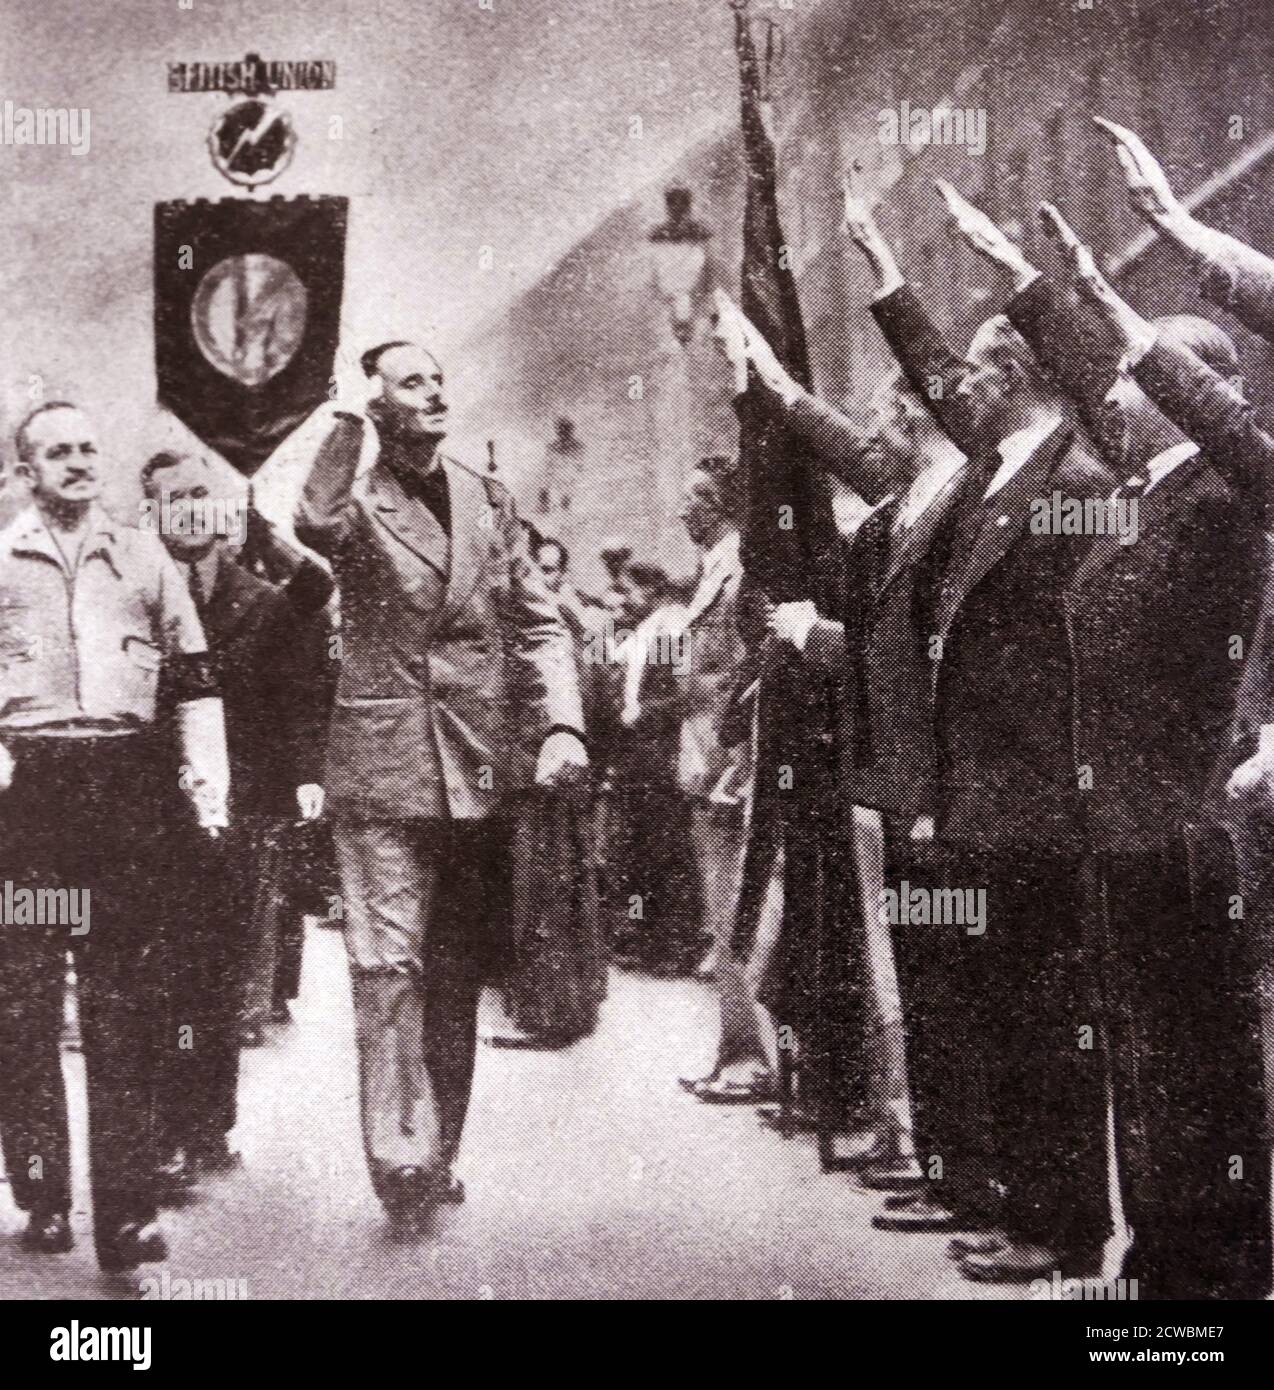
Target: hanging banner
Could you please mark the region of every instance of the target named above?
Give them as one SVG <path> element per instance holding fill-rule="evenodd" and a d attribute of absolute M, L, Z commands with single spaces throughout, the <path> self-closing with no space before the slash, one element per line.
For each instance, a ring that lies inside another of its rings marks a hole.
<path fill-rule="evenodd" d="M 155 348 L 159 403 L 248 477 L 328 395 L 339 336 L 348 205 L 345 197 L 302 197 L 255 202 L 235 200 L 159 203 L 155 209 Z"/>

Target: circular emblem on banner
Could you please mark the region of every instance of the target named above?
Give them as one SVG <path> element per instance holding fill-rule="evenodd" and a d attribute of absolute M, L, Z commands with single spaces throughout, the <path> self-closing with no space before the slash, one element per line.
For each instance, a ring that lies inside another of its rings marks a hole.
<path fill-rule="evenodd" d="M 272 181 L 288 167 L 294 154 L 297 137 L 291 118 L 287 112 L 260 96 L 236 101 L 218 116 L 209 132 L 208 147 L 215 167 L 228 179 L 237 184 L 253 187 Z"/>
<path fill-rule="evenodd" d="M 260 386 L 275 376 L 293 359 L 305 335 L 308 291 L 288 264 L 263 253 L 249 253 L 220 260 L 205 274 L 195 292 L 191 308 L 193 335 L 202 354 L 218 371 L 248 387 Z"/>

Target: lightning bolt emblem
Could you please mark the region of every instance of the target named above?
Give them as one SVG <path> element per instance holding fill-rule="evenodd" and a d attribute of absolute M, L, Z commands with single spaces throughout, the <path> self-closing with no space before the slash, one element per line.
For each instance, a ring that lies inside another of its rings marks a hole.
<path fill-rule="evenodd" d="M 283 115 L 279 110 L 268 113 L 268 119 L 262 123 L 241 132 L 231 152 L 226 158 L 226 164 L 232 165 L 242 149 L 254 147 L 259 144 L 281 119 Z"/>

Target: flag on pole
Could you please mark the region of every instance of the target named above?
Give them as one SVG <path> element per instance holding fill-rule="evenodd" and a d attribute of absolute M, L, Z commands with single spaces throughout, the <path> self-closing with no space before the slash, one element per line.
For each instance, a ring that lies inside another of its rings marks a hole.
<path fill-rule="evenodd" d="M 808 449 L 775 418 L 766 416 L 748 396 L 740 405 L 740 462 L 748 497 L 742 554 L 750 578 L 775 602 L 811 597 L 825 606 L 839 603 L 839 545 L 830 488 L 820 471 L 803 461 Z M 747 14 L 746 0 L 732 0 L 740 75 L 743 156 L 746 176 L 741 297 L 741 309 L 763 336 L 787 371 L 804 387 L 813 389 L 809 358 L 790 247 L 783 234 L 778 203 L 776 150 L 766 123 L 762 73 Z"/>
<path fill-rule="evenodd" d="M 850 847 L 851 815 L 837 774 L 837 703 L 845 697 L 843 681 L 807 665 L 794 648 L 768 640 L 762 649 L 756 720 L 756 783 L 734 943 L 737 952 L 749 950 L 780 853 L 784 903 L 782 925 L 762 986 L 763 1002 L 798 1038 L 800 1101 L 817 1116 L 820 1160 L 831 1167 L 833 1142 L 851 1105 L 862 1097 L 864 1025 L 861 955 L 854 938 L 859 888 Z M 830 485 L 809 450 L 751 390 L 739 401 L 741 470 L 748 489 L 742 551 L 746 580 L 775 602 L 811 599 L 825 616 L 844 615 L 843 546 L 836 527 Z M 762 75 L 743 0 L 732 0 L 741 85 L 743 154 L 746 172 L 741 307 L 793 378 L 812 389 L 809 357 L 790 250 L 783 234 L 778 204 L 775 147 L 766 123 Z"/>
<path fill-rule="evenodd" d="M 241 473 L 250 478 L 283 440 L 329 397 L 340 323 L 348 201 L 342 197 L 301 197 L 254 202 L 242 199 L 158 203 L 154 219 L 154 295 L 155 359 L 159 402 Z"/>

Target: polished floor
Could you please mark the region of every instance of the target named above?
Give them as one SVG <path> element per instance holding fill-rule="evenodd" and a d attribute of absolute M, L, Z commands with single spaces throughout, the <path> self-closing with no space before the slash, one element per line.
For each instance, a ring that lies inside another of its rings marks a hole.
<path fill-rule="evenodd" d="M 462 1163 L 469 1202 L 442 1212 L 432 1233 L 402 1244 L 389 1236 L 365 1175 L 357 1125 L 352 1021 L 342 942 L 338 934 L 313 928 L 307 941 L 305 975 L 295 1023 L 264 1048 L 245 1053 L 237 1142 L 247 1161 L 243 1172 L 205 1185 L 198 1202 L 165 1217 L 172 1249 L 166 1288 L 197 1279 L 250 1298 L 985 1298 L 1021 1297 L 1023 1291 L 974 1287 L 959 1279 L 943 1254 L 944 1236 L 882 1234 L 868 1224 L 880 1198 L 855 1189 L 844 1175 L 821 1175 L 808 1141 L 785 1141 L 759 1125 L 751 1108 L 706 1107 L 677 1088 L 676 1075 L 704 1069 L 712 1051 L 712 995 L 704 985 L 615 976 L 598 1033 L 563 1054 L 483 1050 Z M 135 1297 L 139 1280 L 165 1272 L 148 1266 L 129 1280 L 106 1281 L 95 1269 L 88 1224 L 80 1058 L 67 1057 L 81 1159 L 77 1174 L 77 1250 L 61 1257 L 26 1257 L 12 1238 L 23 1221 L 0 1186 L 0 1297 Z M 493 1005 L 484 1024 L 499 1022 Z"/>

